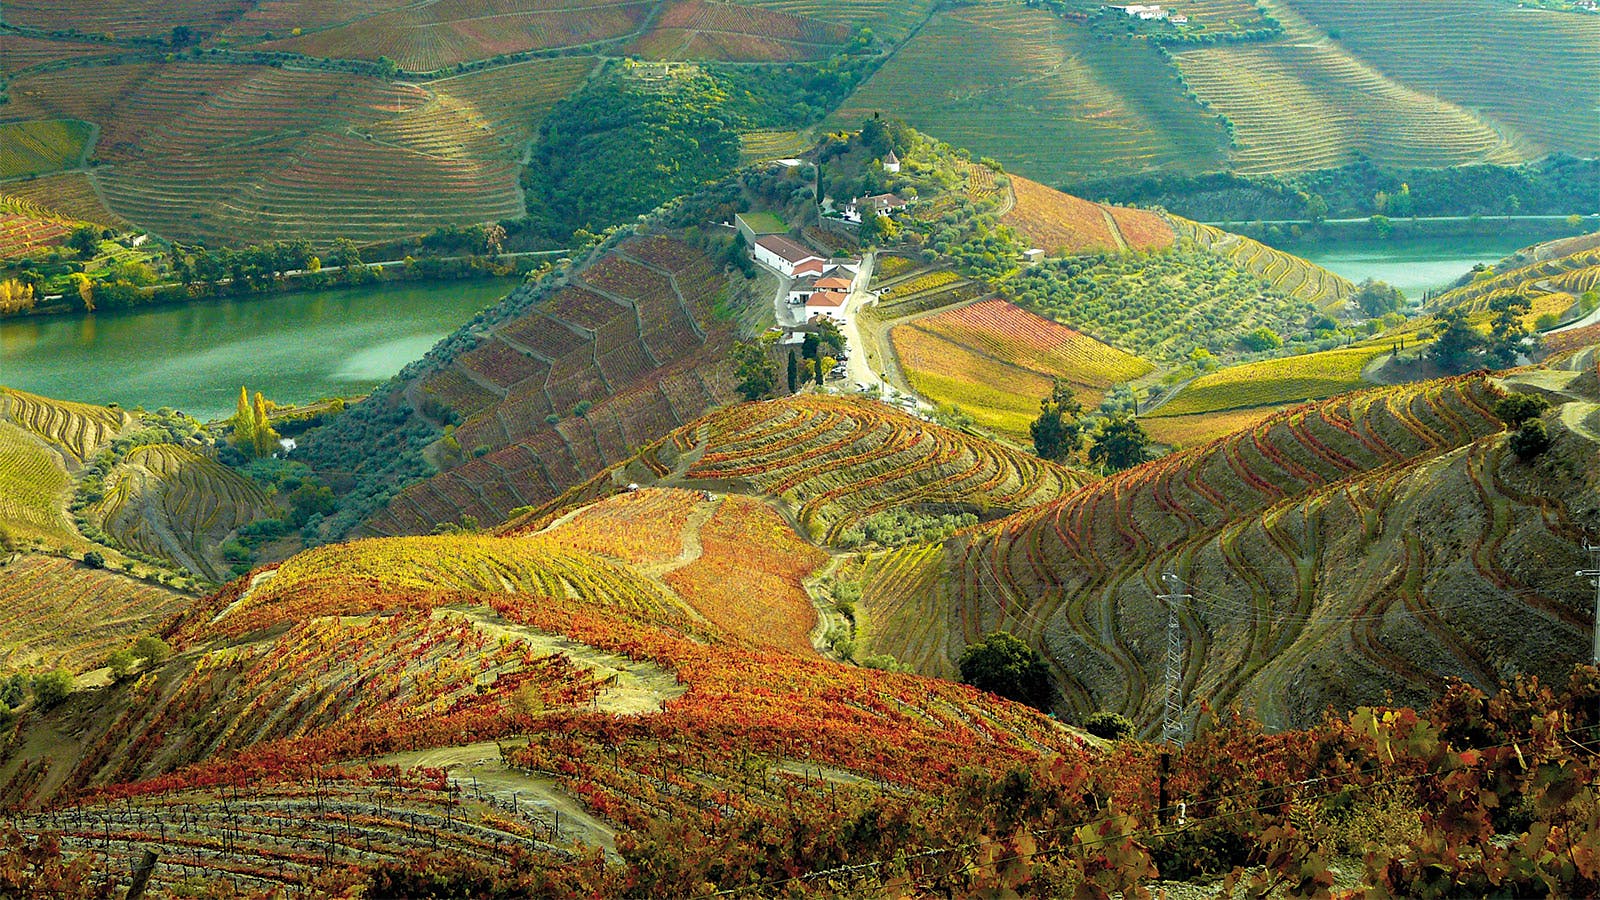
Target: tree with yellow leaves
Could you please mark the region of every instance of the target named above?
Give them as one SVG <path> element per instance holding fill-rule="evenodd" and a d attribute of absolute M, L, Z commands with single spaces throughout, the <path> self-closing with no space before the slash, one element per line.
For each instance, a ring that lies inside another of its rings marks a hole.
<path fill-rule="evenodd" d="M 35 293 L 32 285 L 23 283 L 15 279 L 0 281 L 0 315 L 7 315 L 31 310 L 35 303 Z"/>
<path fill-rule="evenodd" d="M 246 388 L 241 386 L 236 412 L 229 420 L 232 430 L 232 442 L 238 447 L 256 456 L 268 456 L 278 447 L 279 435 L 268 422 L 271 405 L 259 391 L 254 396 L 253 402 Z"/>
<path fill-rule="evenodd" d="M 84 306 L 86 313 L 95 311 L 94 294 L 94 285 L 88 276 L 82 273 L 72 273 L 71 279 Z"/>

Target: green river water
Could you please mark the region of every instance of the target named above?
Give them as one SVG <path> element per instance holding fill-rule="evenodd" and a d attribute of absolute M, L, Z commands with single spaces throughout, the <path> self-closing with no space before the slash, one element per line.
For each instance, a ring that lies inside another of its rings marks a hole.
<path fill-rule="evenodd" d="M 61 399 L 153 409 L 168 405 L 205 420 L 230 416 L 241 384 L 280 403 L 363 393 L 384 380 L 513 288 L 515 281 L 486 281 L 369 287 L 179 305 L 123 312 L 0 321 L 0 384 Z"/>

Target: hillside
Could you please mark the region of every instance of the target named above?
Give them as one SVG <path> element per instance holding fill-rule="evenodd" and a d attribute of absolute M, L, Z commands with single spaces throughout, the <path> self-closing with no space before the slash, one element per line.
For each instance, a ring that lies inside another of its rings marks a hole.
<path fill-rule="evenodd" d="M 388 534 L 423 533 L 467 515 L 487 525 L 504 521 L 516 507 L 540 506 L 734 396 L 729 351 L 745 309 L 770 316 L 770 289 L 724 270 L 723 247 L 699 248 L 678 236 L 656 235 L 621 241 L 574 269 L 519 288 L 477 320 L 466 325 L 349 414 L 307 436 L 301 456 L 313 466 L 330 471 L 330 483 L 349 496 L 333 533 L 340 534 L 364 520 L 370 531 Z M 374 446 L 390 451 L 374 457 Z"/>
<path fill-rule="evenodd" d="M 161 850 L 157 882 L 167 889 L 197 873 L 256 888 L 299 883 L 332 861 L 378 867 L 426 846 L 477 860 L 522 852 L 562 880 L 582 879 L 582 868 L 561 873 L 572 841 L 596 854 L 593 878 L 649 877 L 636 866 L 660 854 L 654 836 L 668 821 L 696 829 L 702 840 L 737 840 L 751 824 L 791 830 L 787 803 L 932 809 L 964 765 L 991 772 L 1083 747 L 1082 739 L 1037 712 L 946 682 L 849 667 L 763 646 L 776 638 L 768 622 L 749 618 L 748 593 L 726 595 L 727 570 L 736 565 L 763 586 L 788 583 L 804 608 L 773 607 L 777 623 L 811 612 L 797 579 L 818 563 L 816 550 L 775 544 L 753 556 L 744 544 L 774 513 L 762 503 L 693 492 L 649 490 L 600 503 L 539 534 L 386 539 L 314 550 L 241 580 L 197 604 L 167 633 L 179 655 L 136 681 L 78 695 L 48 714 L 27 709 L 18 740 L 0 748 L 0 794 L 13 811 L 74 797 L 78 814 Z M 69 852 L 103 852 L 50 812 L 17 819 L 29 833 L 58 833 Z M 140 823 L 161 810 L 184 809 L 181 818 L 147 834 Z M 649 535 L 681 542 L 683 550 L 665 560 Z M 228 823 L 240 808 L 259 826 L 230 833 Z M 724 515 L 735 519 L 736 543 L 718 534 Z M 310 839 L 332 855 L 294 853 Z M 615 539 L 640 528 L 638 544 Z"/>
<path fill-rule="evenodd" d="M 960 536 L 935 552 L 913 547 L 873 558 L 860 574 L 866 614 L 871 652 L 890 652 L 922 671 L 949 673 L 955 649 L 996 628 L 1024 635 L 1050 659 L 1065 709 L 1077 717 L 1102 708 L 1130 714 L 1147 732 L 1159 722 L 1165 700 L 1166 608 L 1157 598 L 1164 569 L 1176 572 L 1193 596 L 1176 609 L 1183 629 L 1183 716 L 1192 725 L 1203 700 L 1214 710 L 1239 700 L 1271 724 L 1304 725 L 1322 709 L 1372 702 L 1390 691 L 1405 703 L 1424 702 L 1448 675 L 1489 686 L 1516 670 L 1554 679 L 1582 655 L 1588 615 L 1585 588 L 1565 575 L 1579 564 L 1578 536 L 1593 523 L 1591 467 L 1594 446 L 1592 373 L 1566 372 L 1547 424 L 1556 438 L 1546 462 L 1520 463 L 1487 407 L 1500 389 L 1481 376 L 1362 392 L 1289 409 L 1243 431 L 1108 478 L 1055 502 Z M 953 581 L 937 580 L 941 568 L 960 573 Z"/>

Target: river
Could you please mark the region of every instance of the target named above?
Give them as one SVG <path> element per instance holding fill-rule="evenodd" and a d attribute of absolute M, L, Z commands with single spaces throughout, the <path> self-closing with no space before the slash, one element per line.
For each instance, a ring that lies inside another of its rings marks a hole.
<path fill-rule="evenodd" d="M 1387 243 L 1334 244 L 1324 248 L 1295 248 L 1289 251 L 1357 283 L 1367 278 L 1384 281 L 1401 290 L 1409 300 L 1420 301 L 1426 291 L 1447 287 L 1478 263 L 1492 264 L 1526 246 L 1528 242 L 1524 235 L 1506 237 L 1425 238 L 1398 240 Z"/>
<path fill-rule="evenodd" d="M 420 285 L 380 286 L 169 306 L 140 310 L 0 321 L 0 384 L 60 399 L 152 409 L 170 405 L 205 421 L 232 415 L 241 384 L 280 403 L 362 394 L 383 381 L 514 287 L 512 280 L 491 280 Z"/>

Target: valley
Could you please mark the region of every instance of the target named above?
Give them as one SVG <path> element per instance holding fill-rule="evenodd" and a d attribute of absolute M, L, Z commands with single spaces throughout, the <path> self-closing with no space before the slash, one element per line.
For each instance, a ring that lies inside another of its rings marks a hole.
<path fill-rule="evenodd" d="M 0 895 L 5 898 L 709 897 L 1587 896 L 1600 895 L 1594 549 L 1600 530 L 1600 145 L 1593 124 L 1600 14 L 1569 2 L 1423 1 L 1411 12 L 1358 0 L 1187 0 L 1123 7 L 1078 0 L 792 0 L 16 2 L 0 5 Z"/>

